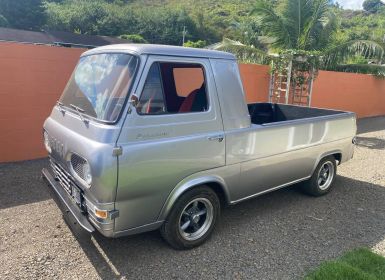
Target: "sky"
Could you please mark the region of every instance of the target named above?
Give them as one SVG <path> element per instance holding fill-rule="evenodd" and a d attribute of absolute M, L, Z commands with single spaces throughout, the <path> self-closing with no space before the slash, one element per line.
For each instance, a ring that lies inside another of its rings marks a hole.
<path fill-rule="evenodd" d="M 338 2 L 343 8 L 348 9 L 352 9 L 356 10 L 358 9 L 362 9 L 362 2 L 363 4 L 364 0 L 338 0 L 335 2 Z"/>
<path fill-rule="evenodd" d="M 338 2 L 343 8 L 347 9 L 351 9 L 355 10 L 362 9 L 362 3 L 365 1 L 363 0 L 334 0 L 334 2 Z M 385 2 L 384 0 L 381 1 L 384 2 Z"/>

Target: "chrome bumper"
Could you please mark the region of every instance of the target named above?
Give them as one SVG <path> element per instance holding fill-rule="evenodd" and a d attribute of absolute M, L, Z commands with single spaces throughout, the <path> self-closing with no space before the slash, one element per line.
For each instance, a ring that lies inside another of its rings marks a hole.
<path fill-rule="evenodd" d="M 86 216 L 82 213 L 80 208 L 73 202 L 66 192 L 62 187 L 54 178 L 48 170 L 45 167 L 42 171 L 43 178 L 48 182 L 49 186 L 53 189 L 59 200 L 65 207 L 65 212 L 72 215 L 79 225 L 89 232 L 94 232 L 95 229 L 88 220 Z"/>

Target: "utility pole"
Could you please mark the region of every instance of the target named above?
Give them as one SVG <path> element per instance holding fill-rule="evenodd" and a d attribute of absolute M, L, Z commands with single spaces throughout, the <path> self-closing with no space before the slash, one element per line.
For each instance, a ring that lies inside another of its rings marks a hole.
<path fill-rule="evenodd" d="M 187 33 L 186 27 L 184 25 L 183 28 L 182 36 L 183 36 L 182 42 L 182 46 L 184 46 L 185 41 L 185 37 Z"/>

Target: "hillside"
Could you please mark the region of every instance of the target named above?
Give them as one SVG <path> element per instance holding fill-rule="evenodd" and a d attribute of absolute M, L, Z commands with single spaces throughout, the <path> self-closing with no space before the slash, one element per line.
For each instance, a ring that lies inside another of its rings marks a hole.
<path fill-rule="evenodd" d="M 196 41 L 201 40 L 203 45 L 217 42 L 226 37 L 237 40 L 249 45 L 258 45 L 257 36 L 262 35 L 254 18 L 250 14 L 256 0 L 17 0 L 0 0 L 0 26 L 31 30 L 53 30 L 74 32 L 84 34 L 91 34 L 115 36 L 125 35 L 134 41 L 156 43 L 182 45 L 183 29 L 187 29 L 186 40 Z M 355 39 L 373 39 L 377 41 L 382 41 L 385 33 L 385 9 L 374 12 L 354 11 L 347 11 L 335 6 L 334 11 L 339 14 L 341 28 L 337 34 L 340 41 Z M 277 2 L 283 0 L 271 0 Z"/>
<path fill-rule="evenodd" d="M 195 23 L 198 28 L 202 31 L 198 39 L 204 40 L 210 43 L 213 43 L 223 38 L 221 37 L 234 37 L 234 39 L 241 39 L 236 29 L 240 27 L 245 29 L 245 25 L 251 26 L 253 21 L 249 15 L 255 1 L 253 0 L 169 0 L 135 0 L 127 4 L 135 9 L 142 9 L 145 5 L 149 9 L 161 9 L 165 8 L 175 10 L 185 11 L 188 15 Z"/>
<path fill-rule="evenodd" d="M 381 41 L 385 42 L 385 8 L 382 12 L 376 13 L 370 13 L 363 11 L 358 11 L 340 10 L 341 20 L 341 33 L 345 38 L 349 40 L 360 39 L 370 40 Z"/>

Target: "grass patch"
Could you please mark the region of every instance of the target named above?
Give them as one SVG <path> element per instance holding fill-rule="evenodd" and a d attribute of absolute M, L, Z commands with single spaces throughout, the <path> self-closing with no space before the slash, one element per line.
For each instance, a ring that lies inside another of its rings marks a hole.
<path fill-rule="evenodd" d="M 334 261 L 329 261 L 321 264 L 319 268 L 305 277 L 305 280 L 336 280 L 334 279 L 343 280 L 374 280 L 385 279 L 385 258 L 372 252 L 368 249 L 361 248 L 363 249 L 357 249 L 349 252 L 340 258 Z"/>

